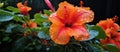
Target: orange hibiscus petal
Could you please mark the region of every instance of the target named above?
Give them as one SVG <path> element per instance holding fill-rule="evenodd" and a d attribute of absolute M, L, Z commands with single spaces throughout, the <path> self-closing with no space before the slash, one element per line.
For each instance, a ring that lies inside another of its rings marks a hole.
<path fill-rule="evenodd" d="M 115 44 L 115 41 L 114 40 L 109 38 L 106 38 L 100 41 L 102 42 L 100 43 L 105 44 Z"/>
<path fill-rule="evenodd" d="M 19 2 L 18 4 L 17 2 L 17 7 L 20 8 L 24 6 L 22 3 L 23 2 Z"/>
<path fill-rule="evenodd" d="M 58 18 L 58 16 L 56 16 L 56 13 L 54 13 L 50 15 L 51 16 L 47 18 L 54 24 L 59 25 L 63 25 L 63 24 Z"/>
<path fill-rule="evenodd" d="M 112 35 L 114 37 L 111 37 L 115 39 L 113 40 L 120 42 L 120 32 L 112 32 L 111 36 Z"/>
<path fill-rule="evenodd" d="M 76 15 L 76 17 L 78 17 L 77 23 L 78 22 L 79 24 L 82 20 L 83 23 L 87 23 L 93 21 L 94 17 L 94 12 L 91 10 L 85 9 L 85 7 L 80 7 L 79 6 L 78 11 Z M 82 15 L 81 16 L 81 14 L 82 14 Z"/>
<path fill-rule="evenodd" d="M 120 47 L 120 42 L 116 42 L 116 45 L 119 49 Z"/>
<path fill-rule="evenodd" d="M 102 44 L 108 44 L 108 39 L 106 38 L 100 41 Z"/>
<path fill-rule="evenodd" d="M 89 35 L 84 25 L 77 25 L 72 27 L 73 32 L 72 36 L 73 35 L 76 40 L 80 41 L 87 40 L 89 37 Z"/>
<path fill-rule="evenodd" d="M 30 11 L 32 8 L 22 4 L 22 2 L 18 2 L 20 3 L 17 3 L 17 7 L 20 9 L 22 8 L 20 7 L 24 7 L 28 10 L 26 11 Z"/>
<path fill-rule="evenodd" d="M 59 7 L 56 13 L 58 17 L 66 23 L 67 21 L 68 23 L 71 22 L 71 18 L 75 15 L 75 12 L 77 12 L 77 8 L 70 4 L 65 1 L 65 2 L 60 3 L 59 6 Z"/>
<path fill-rule="evenodd" d="M 26 5 L 27 11 L 29 11 L 33 8 L 27 6 Z"/>
<path fill-rule="evenodd" d="M 60 25 L 52 24 L 49 31 L 50 31 L 50 36 L 53 41 L 58 44 L 62 44 L 63 45 L 68 43 L 70 39 L 70 37 L 68 33 L 67 34 L 67 29 L 66 29 L 62 26 Z"/>
<path fill-rule="evenodd" d="M 78 9 L 77 13 L 75 13 L 73 21 L 73 24 L 78 25 L 86 23 L 93 21 L 94 17 L 94 12 L 90 10 L 86 10 L 85 8 L 78 8 Z"/>
<path fill-rule="evenodd" d="M 103 30 L 112 29 L 110 30 L 118 31 L 119 29 L 119 25 L 113 22 L 112 19 L 106 19 L 108 20 L 103 20 L 98 23 L 97 25 L 102 27 Z"/>
<path fill-rule="evenodd" d="M 120 35 L 118 36 L 113 40 L 115 40 L 119 42 L 120 42 Z"/>
<path fill-rule="evenodd" d="M 72 5 L 66 2 L 63 2 L 59 4 L 59 7 L 56 13 L 58 17 L 59 18 L 63 21 L 65 22 L 63 23 L 68 23 L 81 24 L 93 21 L 94 17 L 94 12 L 88 9 L 85 9 L 89 7 L 75 7 Z"/>

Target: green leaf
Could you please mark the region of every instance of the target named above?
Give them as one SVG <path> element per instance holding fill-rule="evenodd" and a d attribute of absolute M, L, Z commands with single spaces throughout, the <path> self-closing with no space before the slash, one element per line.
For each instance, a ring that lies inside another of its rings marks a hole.
<path fill-rule="evenodd" d="M 14 44 L 12 49 L 11 52 L 26 52 L 26 50 L 29 50 L 29 51 L 35 48 L 34 46 L 36 45 L 36 43 L 38 43 L 35 38 L 33 38 L 32 36 L 26 36 L 26 37 L 22 37 L 16 40 Z M 35 43 L 35 45 L 33 45 Z M 40 41 L 38 40 L 38 41 Z M 35 42 L 33 43 L 33 42 Z M 39 45 L 39 44 L 38 45 Z"/>
<path fill-rule="evenodd" d="M 22 18 L 23 18 L 23 15 L 14 15 L 14 19 L 12 19 L 18 22 L 22 22 L 23 23 L 24 22 Z"/>
<path fill-rule="evenodd" d="M 4 37 L 2 41 L 6 41 L 10 40 L 10 37 L 6 36 L 7 37 Z"/>
<path fill-rule="evenodd" d="M 48 22 L 44 22 L 42 23 L 43 27 L 49 28 L 50 27 L 50 23 Z"/>
<path fill-rule="evenodd" d="M 100 46 L 97 44 L 93 44 L 91 45 L 97 48 L 98 49 L 94 51 L 104 52 L 104 48 L 103 50 L 102 46 Z"/>
<path fill-rule="evenodd" d="M 108 45 L 104 45 L 109 52 L 120 52 L 120 49 L 111 44 L 106 44 Z"/>
<path fill-rule="evenodd" d="M 15 13 L 20 13 L 19 9 L 11 6 L 8 6 L 7 9 Z"/>
<path fill-rule="evenodd" d="M 44 22 L 48 20 L 45 16 L 39 13 L 36 13 L 34 16 L 34 20 L 37 24 L 42 26 L 42 22 Z"/>
<path fill-rule="evenodd" d="M 34 47 L 38 50 L 39 50 L 43 47 L 41 45 L 37 45 Z"/>
<path fill-rule="evenodd" d="M 49 16 L 52 12 L 51 12 L 48 10 L 44 10 L 43 12 Z"/>
<path fill-rule="evenodd" d="M 89 39 L 88 40 L 95 38 L 97 35 L 98 37 L 98 34 L 99 32 L 95 30 L 88 30 L 88 31 L 90 35 Z"/>
<path fill-rule="evenodd" d="M 17 24 L 13 29 L 12 27 L 12 32 L 16 33 L 23 32 L 24 32 L 24 29 L 21 25 Z"/>
<path fill-rule="evenodd" d="M 10 33 L 11 33 L 13 28 L 17 26 L 12 24 L 11 24 L 10 23 L 7 27 L 5 32 Z"/>
<path fill-rule="evenodd" d="M 50 39 L 49 35 L 46 34 L 42 31 L 41 31 L 36 35 L 41 39 L 45 39 L 49 40 Z"/>
<path fill-rule="evenodd" d="M 90 39 L 95 38 L 99 39 L 103 39 L 106 38 L 106 35 L 102 28 L 98 26 L 92 25 L 87 25 L 88 32 L 90 33 Z"/>
<path fill-rule="evenodd" d="M 13 47 L 15 48 L 12 48 L 11 52 L 23 52 L 25 48 L 25 47 L 28 43 L 29 42 L 24 42 L 28 39 L 25 37 L 21 37 L 23 38 L 19 38 L 16 42 L 15 40 L 15 43 Z"/>
<path fill-rule="evenodd" d="M 48 18 L 42 14 L 40 16 L 46 20 Z"/>
<path fill-rule="evenodd" d="M 5 11 L 0 9 L 0 22 L 12 20 L 13 18 L 13 14 L 11 12 Z"/>
<path fill-rule="evenodd" d="M 45 33 L 45 34 L 49 35 L 49 26 L 48 28 L 46 27 L 41 27 L 41 29 L 39 29 Z"/>

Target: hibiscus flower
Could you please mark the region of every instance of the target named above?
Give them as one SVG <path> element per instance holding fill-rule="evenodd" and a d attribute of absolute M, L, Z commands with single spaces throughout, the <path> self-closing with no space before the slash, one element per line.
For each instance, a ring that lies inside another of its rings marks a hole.
<path fill-rule="evenodd" d="M 50 15 L 49 19 L 52 23 L 51 27 L 50 25 L 50 31 L 49 29 L 50 33 L 50 36 L 53 41 L 58 44 L 64 45 L 68 43 L 69 42 L 71 37 L 73 37 L 76 39 L 74 40 L 80 41 L 87 40 L 89 38 L 89 34 L 86 29 L 85 23 L 87 23 L 93 21 L 94 16 L 94 12 L 89 9 L 85 7 L 76 7 L 78 6 L 74 7 L 74 6 L 70 4 L 65 1 L 61 3 L 60 2 L 58 10 L 54 13 Z"/>
<path fill-rule="evenodd" d="M 112 31 L 118 31 L 119 29 L 119 25 L 115 23 L 114 22 L 112 19 L 109 19 L 105 20 L 101 20 L 97 25 L 101 27 L 105 32 L 107 36 L 110 36 Z"/>
<path fill-rule="evenodd" d="M 17 6 L 20 11 L 20 13 L 24 15 L 28 15 L 28 13 L 31 9 L 31 7 L 28 7 L 26 3 L 23 5 L 22 2 L 18 2 L 20 3 L 17 3 Z"/>
<path fill-rule="evenodd" d="M 113 19 L 109 19 L 100 21 L 97 25 L 101 27 L 105 32 L 107 37 L 105 39 L 101 40 L 101 43 L 104 44 L 113 44 L 117 46 L 119 49 L 120 47 L 120 32 L 118 32 L 119 28 L 119 25 L 113 22 L 115 21 L 113 20 L 114 18 Z"/>

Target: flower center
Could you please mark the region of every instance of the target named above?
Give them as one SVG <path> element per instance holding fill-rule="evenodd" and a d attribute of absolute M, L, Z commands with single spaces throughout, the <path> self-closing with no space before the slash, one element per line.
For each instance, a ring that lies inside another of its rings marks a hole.
<path fill-rule="evenodd" d="M 116 36 L 111 36 L 111 39 L 114 39 L 115 37 Z"/>
<path fill-rule="evenodd" d="M 66 27 L 71 27 L 72 26 L 71 22 L 70 24 L 66 23 L 65 26 Z"/>

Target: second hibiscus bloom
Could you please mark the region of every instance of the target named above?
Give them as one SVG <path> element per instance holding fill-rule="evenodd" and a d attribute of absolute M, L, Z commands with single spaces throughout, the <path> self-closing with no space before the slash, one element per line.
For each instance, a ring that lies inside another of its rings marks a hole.
<path fill-rule="evenodd" d="M 107 37 L 106 38 L 101 40 L 101 43 L 104 44 L 113 44 L 117 47 L 120 48 L 120 32 L 117 31 L 120 29 L 120 28 L 118 24 L 113 22 L 116 20 L 113 20 L 114 18 L 113 19 L 101 20 L 97 25 L 101 27 L 102 27 L 102 28 L 105 32 Z"/>

